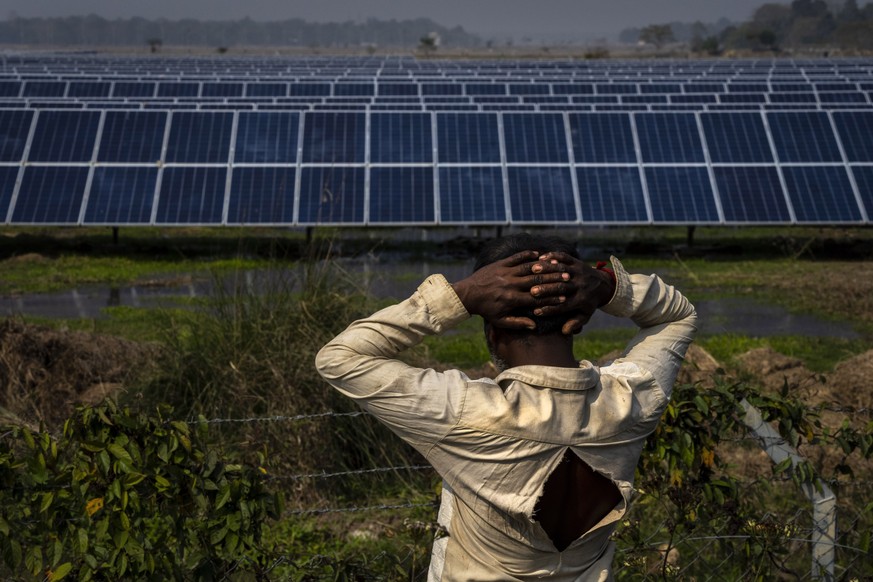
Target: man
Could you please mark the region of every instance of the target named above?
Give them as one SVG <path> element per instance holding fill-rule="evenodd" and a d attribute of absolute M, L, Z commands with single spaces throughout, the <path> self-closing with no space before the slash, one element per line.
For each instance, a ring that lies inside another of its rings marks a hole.
<path fill-rule="evenodd" d="M 441 275 L 430 275 L 410 298 L 354 323 L 321 350 L 315 362 L 321 375 L 422 453 L 444 479 L 439 520 L 449 535 L 435 541 L 428 580 L 610 580 L 614 547 L 609 538 L 630 502 L 635 467 L 646 437 L 654 430 L 667 403 L 678 369 L 696 330 L 694 307 L 678 292 L 655 276 L 628 275 L 619 261 L 612 257 L 612 270 L 591 268 L 580 262 L 572 244 L 553 238 L 516 235 L 490 242 L 482 251 L 473 274 L 451 286 Z M 488 344 L 501 372 L 495 379 L 471 379 L 458 370 L 438 372 L 405 364 L 396 357 L 428 336 L 443 333 L 472 315 L 483 316 Z M 617 316 L 629 317 L 641 328 L 618 360 L 602 369 L 573 357 L 572 338 L 597 308 Z"/>

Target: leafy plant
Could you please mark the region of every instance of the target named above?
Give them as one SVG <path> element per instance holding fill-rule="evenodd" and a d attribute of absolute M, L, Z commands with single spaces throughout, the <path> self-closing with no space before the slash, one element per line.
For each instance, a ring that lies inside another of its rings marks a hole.
<path fill-rule="evenodd" d="M 165 420 L 171 410 L 161 407 L 155 416 L 135 414 L 108 401 L 97 408 L 80 407 L 65 424 L 61 436 L 16 426 L 6 428 L 0 439 L 0 548 L 3 560 L 0 573 L 5 580 L 31 579 L 60 580 L 69 576 L 81 580 L 147 579 L 152 580 L 216 580 L 235 570 L 258 568 L 257 563 L 248 561 L 247 555 L 258 547 L 265 519 L 279 517 L 283 499 L 266 489 L 262 456 L 256 466 L 226 463 L 218 450 L 206 446 L 208 425 L 201 422 L 192 429 L 189 423 Z"/>

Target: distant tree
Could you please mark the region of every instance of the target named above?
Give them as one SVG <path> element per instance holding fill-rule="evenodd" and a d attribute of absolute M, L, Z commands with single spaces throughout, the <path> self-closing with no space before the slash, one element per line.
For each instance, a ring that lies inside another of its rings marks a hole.
<path fill-rule="evenodd" d="M 639 40 L 646 43 L 655 45 L 655 47 L 660 48 L 666 44 L 675 41 L 675 39 L 671 25 L 649 25 L 640 30 Z"/>
<path fill-rule="evenodd" d="M 838 19 L 843 22 L 853 22 L 861 19 L 861 11 L 856 0 L 846 0 L 841 10 L 838 15 Z"/>
<path fill-rule="evenodd" d="M 438 33 L 434 32 L 430 32 L 419 39 L 419 49 L 426 54 L 433 54 L 438 48 L 440 44 L 440 37 Z"/>

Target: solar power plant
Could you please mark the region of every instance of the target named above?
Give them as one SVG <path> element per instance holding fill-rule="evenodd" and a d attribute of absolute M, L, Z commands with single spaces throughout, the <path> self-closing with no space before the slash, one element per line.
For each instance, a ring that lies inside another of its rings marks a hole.
<path fill-rule="evenodd" d="M 265 225 L 288 226 L 446 225 L 771 224 L 869 224 L 873 206 L 873 59 L 644 61 L 420 61 L 409 57 L 217 58 L 155 58 L 52 54 L 0 56 L 0 223 L 20 225 Z"/>

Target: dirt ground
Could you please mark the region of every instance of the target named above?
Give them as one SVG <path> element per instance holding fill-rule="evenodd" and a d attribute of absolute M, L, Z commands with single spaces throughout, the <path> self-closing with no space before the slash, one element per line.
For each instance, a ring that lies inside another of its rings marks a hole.
<path fill-rule="evenodd" d="M 158 347 L 151 345 L 141 344 L 116 337 L 80 332 L 60 331 L 45 327 L 27 324 L 15 319 L 0 320 L 0 420 L 14 420 L 37 426 L 42 423 L 49 427 L 56 426 L 69 416 L 76 403 L 95 403 L 123 388 L 132 379 L 133 370 L 141 370 L 157 357 Z"/>

